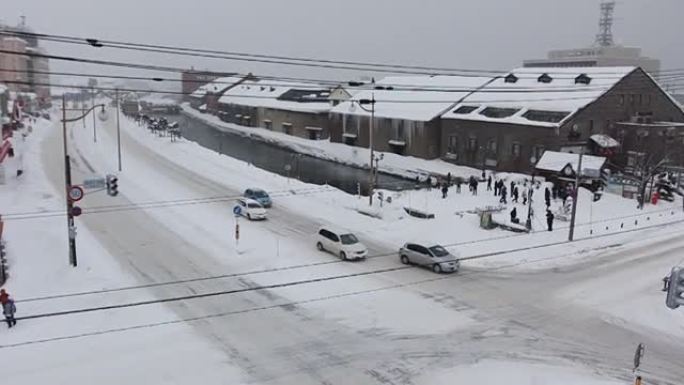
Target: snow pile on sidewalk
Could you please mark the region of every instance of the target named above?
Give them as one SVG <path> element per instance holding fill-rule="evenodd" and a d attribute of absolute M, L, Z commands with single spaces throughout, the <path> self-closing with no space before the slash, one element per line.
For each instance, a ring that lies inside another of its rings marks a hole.
<path fill-rule="evenodd" d="M 218 117 L 208 114 L 204 114 L 194 109 L 187 104 L 183 104 L 182 109 L 185 114 L 209 124 L 223 131 L 247 135 L 260 140 L 290 149 L 299 153 L 352 166 L 368 168 L 370 153 L 369 149 L 351 146 L 340 143 L 334 143 L 327 140 L 314 141 L 264 129 L 259 127 L 247 127 L 221 121 Z M 380 171 L 391 174 L 413 179 L 417 177 L 423 179 L 430 174 L 446 175 L 450 173 L 454 176 L 468 177 L 472 175 L 480 175 L 481 170 L 463 166 L 459 166 L 440 160 L 431 160 L 385 152 L 383 160 L 379 164 Z"/>
<path fill-rule="evenodd" d="M 240 378 L 242 372 L 229 366 L 222 354 L 209 346 L 185 324 L 170 325 L 163 328 L 147 328 L 120 333 L 109 333 L 84 339 L 76 337 L 50 343 L 51 338 L 99 332 L 153 322 L 176 320 L 175 315 L 162 306 L 158 305 L 126 310 L 110 311 L 19 321 L 15 328 L 9 329 L 0 323 L 0 360 L 3 364 L 3 384 L 90 383 L 96 378 L 98 384 L 145 383 L 158 383 L 170 378 L 183 383 L 196 382 L 217 384 L 225 383 L 226 378 Z M 10 264 L 10 278 L 5 287 L 17 301 L 18 317 L 114 303 L 121 303 L 150 298 L 145 292 L 139 291 L 48 300 L 22 301 L 31 298 L 136 284 L 122 270 L 84 227 L 78 229 L 77 245 L 79 261 L 78 268 L 70 267 L 68 261 L 66 220 L 64 216 L 47 216 L 64 209 L 63 196 L 52 188 L 41 166 L 40 142 L 55 127 L 53 122 L 40 120 L 20 148 L 24 155 L 24 174 L 20 177 L 9 177 L 6 185 L 0 185 L 0 214 L 6 215 L 4 237 L 7 241 Z M 45 213 L 46 217 L 12 220 L 9 213 Z"/>

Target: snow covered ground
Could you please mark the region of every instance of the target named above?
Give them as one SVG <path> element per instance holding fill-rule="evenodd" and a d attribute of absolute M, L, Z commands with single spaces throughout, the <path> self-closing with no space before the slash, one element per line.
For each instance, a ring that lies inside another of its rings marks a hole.
<path fill-rule="evenodd" d="M 455 383 L 470 384 L 504 385 L 508 384 L 525 385 L 616 385 L 625 383 L 616 381 L 602 379 L 594 374 L 576 368 L 551 366 L 551 365 L 486 360 L 470 365 L 458 365 L 453 368 L 428 374 L 416 379 L 415 383 L 419 385 L 450 385 Z"/>
<path fill-rule="evenodd" d="M 125 328 L 153 321 L 172 321 L 178 318 L 163 306 L 158 305 L 132 311 L 105 311 L 81 317 L 70 316 L 21 321 L 11 330 L 0 324 L 0 360 L 3 364 L 3 383 L 26 384 L 90 384 L 95 379 L 102 384 L 141 383 L 189 383 L 201 372 L 207 383 L 222 384 L 226 375 L 240 379 L 241 372 L 225 362 L 221 354 L 196 335 L 191 328 L 181 323 L 163 328 L 132 330 L 123 335 L 116 333 L 100 336 L 93 340 L 70 338 L 57 343 L 30 343 L 60 336 L 94 333 L 111 328 Z M 80 261 L 78 268 L 70 268 L 66 255 L 66 222 L 64 216 L 51 216 L 46 218 L 17 220 L 5 219 L 4 237 L 7 242 L 11 276 L 5 287 L 17 300 L 18 316 L 64 310 L 76 306 L 102 306 L 101 297 L 84 297 L 77 302 L 53 300 L 45 301 L 21 301 L 27 299 L 71 292 L 97 290 L 107 287 L 121 287 L 135 283 L 84 227 L 79 227 L 78 242 Z M 54 122 L 39 120 L 25 142 L 15 141 L 16 152 L 22 151 L 24 173 L 19 179 L 14 176 L 20 161 L 19 156 L 9 160 L 7 167 L 7 183 L 0 186 L 0 210 L 2 214 L 49 211 L 63 207 L 63 198 L 52 188 L 41 166 L 40 141 L 51 131 L 56 129 Z M 140 299 L 140 293 L 121 293 L 110 299 L 122 302 Z"/>
<path fill-rule="evenodd" d="M 7 221 L 13 275 L 8 288 L 20 299 L 87 290 L 122 287 L 136 283 L 216 274 L 237 273 L 239 277 L 160 290 L 139 290 L 48 301 L 18 302 L 19 311 L 26 314 L 143 300 L 158 297 L 357 274 L 348 278 L 166 306 L 156 305 L 23 322 L 10 333 L 1 328 L 0 359 L 11 367 L 7 379 L 16 383 L 85 383 L 97 375 L 101 383 L 141 382 L 160 383 L 243 383 L 389 383 L 409 379 L 418 384 L 458 382 L 570 385 L 613 385 L 601 377 L 628 379 L 621 363 L 632 343 L 622 329 L 671 331 L 667 322 L 680 320 L 654 311 L 665 300 L 652 292 L 656 272 L 662 270 L 663 258 L 654 259 L 647 280 L 624 305 L 608 306 L 619 299 L 622 280 L 637 280 L 639 263 L 624 271 L 623 255 L 635 247 L 651 247 L 634 238 L 656 238 L 683 228 L 679 224 L 635 233 L 628 230 L 681 220 L 680 202 L 637 212 L 632 201 L 609 195 L 589 206 L 589 194 L 581 194 L 578 239 L 622 230 L 622 234 L 466 261 L 460 274 L 440 277 L 422 269 L 402 269 L 394 252 L 408 238 L 428 239 L 451 245 L 465 257 L 562 241 L 568 236 L 561 221 L 553 233 L 544 232 L 544 221 L 534 220 L 535 233 L 527 235 L 478 228 L 479 217 L 466 211 L 498 203 L 482 184 L 478 197 L 453 191 L 443 200 L 437 190 L 393 193 L 394 203 L 372 209 L 381 219 L 358 213 L 368 201 L 327 186 L 313 186 L 275 175 L 188 142 L 156 137 L 122 117 L 123 172 L 119 173 L 120 196 L 112 199 L 101 192 L 90 194 L 79 204 L 87 211 L 79 219 L 79 268 L 67 267 L 64 216 Z M 0 187 L 1 213 L 61 210 L 64 201 L 54 188 L 55 174 L 45 175 L 40 162 L 53 171 L 60 169 L 59 145 L 53 127 L 44 123 L 28 140 L 24 180 Z M 98 126 L 98 143 L 92 143 L 92 120 L 86 128 L 75 125 L 70 136 L 75 181 L 116 170 L 116 145 L 113 119 Z M 334 256 L 316 252 L 312 236 L 319 224 L 329 222 L 355 230 L 376 257 L 361 263 L 338 263 Z M 273 193 L 275 204 L 266 222 L 241 221 L 240 245 L 233 240 L 233 200 L 245 187 L 262 187 Z M 535 270 L 552 267 L 563 273 L 562 305 L 540 294 L 539 286 L 557 278 Z M 403 205 L 435 211 L 437 218 L 429 222 L 404 215 Z M 605 324 L 593 322 L 593 314 L 604 314 L 614 338 L 592 346 L 588 357 L 584 346 L 605 335 Z M 602 295 L 602 276 L 594 276 L 593 265 L 609 273 L 611 264 L 617 271 L 608 278 L 616 288 Z M 653 311 L 655 315 L 632 319 L 626 312 L 635 303 Z M 233 315 L 179 324 L 178 319 L 221 313 Z M 116 328 L 132 328 L 121 332 L 77 338 L 81 334 Z M 668 376 L 677 375 L 669 361 L 654 359 L 654 369 L 669 368 Z M 579 262 L 593 266 L 577 279 L 571 273 Z M 8 347 L 34 339 L 65 338 L 54 342 Z M 88 211 L 113 205 L 121 211 L 87 215 Z M 554 306 L 573 307 L 566 320 Z M 536 199 L 535 210 L 543 213 L 542 199 Z M 635 262 L 650 256 L 643 252 L 633 256 Z M 525 217 L 525 207 L 518 205 L 519 217 Z M 379 269 L 401 269 L 366 275 Z"/>
<path fill-rule="evenodd" d="M 441 193 L 438 189 L 400 192 L 383 191 L 386 197 L 392 197 L 392 204 L 377 205 L 368 209 L 367 198 L 355 197 L 328 186 L 316 187 L 270 173 L 229 157 L 218 154 L 191 142 L 172 142 L 167 138 L 155 137 L 128 119 L 121 125 L 139 143 L 170 162 L 196 171 L 205 177 L 237 191 L 254 186 L 254 181 L 258 180 L 257 186 L 276 194 L 276 204 L 295 212 L 300 211 L 322 223 L 332 222 L 396 250 L 406 241 L 440 243 L 467 257 L 561 242 L 568 238 L 569 223 L 560 219 L 555 220 L 555 232 L 546 232 L 544 188 L 534 189 L 534 203 L 533 234 L 520 234 L 500 230 L 484 230 L 479 227 L 479 218 L 474 209 L 499 206 L 499 199 L 486 189 L 486 183 L 480 183 L 478 195 L 473 197 L 463 185 L 460 195 L 453 186 L 446 200 L 441 198 Z M 661 201 L 657 206 L 647 205 L 645 210 L 637 210 L 635 202 L 612 194 L 605 194 L 600 201 L 594 203 L 590 192 L 581 189 L 575 238 L 585 240 L 571 245 L 564 244 L 550 250 L 552 254 L 560 250 L 562 255 L 551 261 L 530 262 L 539 254 L 537 250 L 522 250 L 517 253 L 507 253 L 495 259 L 469 262 L 471 266 L 496 266 L 504 263 L 521 262 L 517 269 L 535 269 L 570 263 L 592 256 L 588 251 L 632 240 L 632 230 L 684 220 L 679 199 L 672 203 Z M 514 204 L 510 202 L 494 217 L 499 222 L 510 223 L 509 213 L 515 206 L 522 223 L 526 220 L 528 207 L 520 203 Z M 410 217 L 404 210 L 405 206 L 436 214 L 435 220 L 426 220 Z M 401 157 L 405 170 L 420 168 L 436 162 Z M 266 130 L 262 130 L 270 139 L 279 140 L 287 136 L 283 143 L 313 142 Z M 201 119 L 215 120 L 225 126 L 260 134 L 260 129 L 242 127 L 221 122 L 215 117 L 197 113 Z M 523 182 L 524 175 L 502 173 L 494 176 L 504 179 L 508 187 L 510 181 Z M 455 176 L 468 170 L 444 163 Z M 552 211 L 559 212 L 562 205 L 561 199 L 552 202 Z M 341 149 L 352 151 L 362 150 L 339 144 Z M 361 215 L 359 211 L 371 213 L 382 218 Z M 323 145 L 338 148 L 338 144 L 314 142 Z M 311 192 L 304 194 L 292 194 L 287 191 L 300 191 Z"/>

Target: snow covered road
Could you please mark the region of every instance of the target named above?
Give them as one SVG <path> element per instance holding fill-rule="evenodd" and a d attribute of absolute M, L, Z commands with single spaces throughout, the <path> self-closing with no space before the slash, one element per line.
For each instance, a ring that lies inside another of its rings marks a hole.
<path fill-rule="evenodd" d="M 267 384 L 433 383 L 440 370 L 490 359 L 589 368 L 601 375 L 626 381 L 630 379 L 631 354 L 639 341 L 649 346 L 643 369 L 647 378 L 658 379 L 661 384 L 677 384 L 684 374 L 681 361 L 683 341 L 627 318 L 617 323 L 595 301 L 582 301 L 574 291 L 591 292 L 604 290 L 601 273 L 609 274 L 611 283 L 632 277 L 645 260 L 652 271 L 666 270 L 675 260 L 684 243 L 673 236 L 657 242 L 661 252 L 654 252 L 653 245 L 605 251 L 600 258 L 577 265 L 530 273 L 512 273 L 504 269 L 468 269 L 455 276 L 437 276 L 421 269 L 408 269 L 276 289 L 179 302 L 166 305 L 181 319 L 233 312 L 228 316 L 207 318 L 188 323 L 243 373 L 234 382 Z M 269 211 L 270 220 L 260 223 L 242 223 L 244 238 L 237 249 L 232 239 L 231 201 L 215 203 L 83 215 L 78 219 L 119 263 L 141 283 L 157 282 L 300 265 L 304 267 L 281 271 L 157 287 L 138 293 L 142 298 L 174 296 L 330 276 L 368 272 L 401 266 L 393 256 L 372 259 L 363 263 L 331 263 L 335 257 L 316 252 L 311 237 L 319 224 L 321 213 L 295 212 L 284 204 Z M 121 195 L 113 199 L 101 193 L 87 196 L 83 206 L 130 205 L 145 201 L 240 195 L 235 188 L 208 179 L 149 150 L 123 130 L 124 170 L 119 180 Z M 115 170 L 114 127 L 112 120 L 99 128 L 97 146 L 85 135 L 73 134 L 74 180 L 80 180 L 95 172 L 100 174 Z M 44 168 L 57 190 L 62 187 L 61 142 L 57 131 L 43 142 Z M 360 234 L 375 255 L 392 252 L 393 248 L 369 234 Z M 632 299 L 624 297 L 613 287 L 598 303 L 621 301 L 627 309 Z M 116 302 L 116 295 L 102 300 Z"/>

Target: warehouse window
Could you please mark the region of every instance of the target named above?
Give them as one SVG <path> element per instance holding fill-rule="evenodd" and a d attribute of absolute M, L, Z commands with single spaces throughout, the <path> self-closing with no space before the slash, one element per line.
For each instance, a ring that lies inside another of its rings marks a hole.
<path fill-rule="evenodd" d="M 453 135 L 448 137 L 448 139 L 447 152 L 453 154 L 457 154 L 458 152 L 459 137 L 455 135 Z"/>
<path fill-rule="evenodd" d="M 517 158 L 520 156 L 521 150 L 521 146 L 519 142 L 513 142 L 511 148 L 511 154 L 513 158 Z"/>

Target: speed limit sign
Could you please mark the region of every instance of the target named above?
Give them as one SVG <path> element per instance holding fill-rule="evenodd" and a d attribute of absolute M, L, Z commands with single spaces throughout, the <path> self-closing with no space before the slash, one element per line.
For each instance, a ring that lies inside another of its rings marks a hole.
<path fill-rule="evenodd" d="M 82 199 L 84 195 L 84 190 L 79 186 L 71 186 L 68 192 L 69 199 L 74 202 L 78 201 Z"/>

